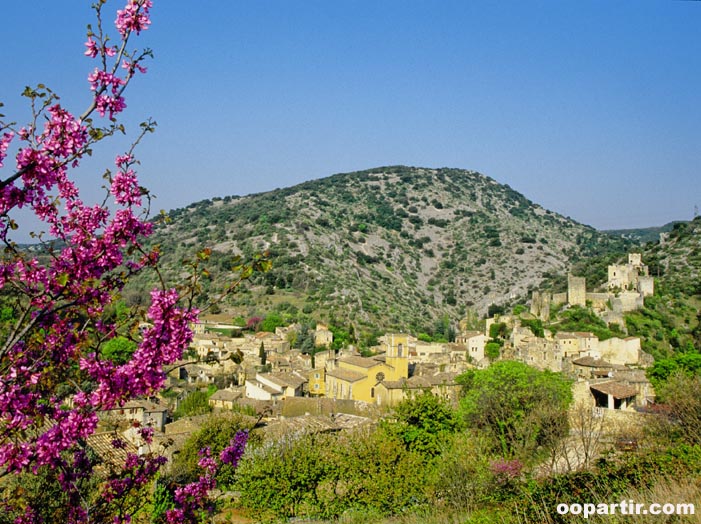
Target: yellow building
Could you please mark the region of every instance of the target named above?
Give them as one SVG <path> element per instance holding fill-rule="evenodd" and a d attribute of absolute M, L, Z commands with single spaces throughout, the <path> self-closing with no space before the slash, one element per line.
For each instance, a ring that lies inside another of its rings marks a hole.
<path fill-rule="evenodd" d="M 313 369 L 309 371 L 308 383 L 309 393 L 312 396 L 325 396 L 326 392 L 326 387 L 325 383 L 326 377 L 325 368 L 319 368 Z"/>
<path fill-rule="evenodd" d="M 326 382 L 326 396 L 331 398 L 357 400 L 375 404 L 375 386 L 384 381 L 395 381 L 408 378 L 408 336 L 401 334 L 386 335 L 383 345 L 384 354 L 372 357 L 347 356 L 327 363 Z"/>

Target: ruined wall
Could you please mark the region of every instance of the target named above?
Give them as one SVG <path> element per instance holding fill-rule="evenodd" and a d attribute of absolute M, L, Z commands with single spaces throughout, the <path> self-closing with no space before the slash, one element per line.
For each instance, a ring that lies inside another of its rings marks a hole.
<path fill-rule="evenodd" d="M 608 306 L 608 300 L 610 299 L 611 295 L 607 293 L 586 293 L 586 300 L 592 302 L 592 308 L 597 309 L 606 309 Z"/>
<path fill-rule="evenodd" d="M 530 311 L 535 317 L 543 321 L 548 321 L 550 316 L 551 295 L 546 292 L 541 293 L 541 292 L 534 291 L 532 295 Z"/>
<path fill-rule="evenodd" d="M 644 296 L 652 296 L 654 293 L 654 278 L 649 276 L 640 276 L 638 282 L 638 291 Z"/>
<path fill-rule="evenodd" d="M 623 313 L 636 310 L 642 308 L 644 305 L 643 297 L 638 293 L 629 292 L 619 293 L 618 297 L 611 298 L 612 308 L 614 312 Z"/>
<path fill-rule="evenodd" d="M 567 293 L 565 292 L 563 293 L 556 293 L 552 295 L 552 299 L 551 304 L 554 305 L 561 305 L 566 303 L 567 301 Z"/>

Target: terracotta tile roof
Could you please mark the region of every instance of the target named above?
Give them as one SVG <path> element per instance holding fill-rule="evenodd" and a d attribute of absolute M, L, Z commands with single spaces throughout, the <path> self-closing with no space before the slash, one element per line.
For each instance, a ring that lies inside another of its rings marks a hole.
<path fill-rule="evenodd" d="M 355 382 L 366 378 L 366 375 L 361 373 L 342 368 L 337 368 L 327 372 L 327 376 L 329 376 L 343 380 L 347 382 Z"/>
<path fill-rule="evenodd" d="M 346 363 L 358 367 L 371 368 L 379 364 L 379 362 L 377 359 L 370 357 L 348 356 L 340 359 L 339 358 L 339 362 Z"/>
<path fill-rule="evenodd" d="M 142 409 L 146 412 L 164 412 L 168 409 L 163 405 L 157 404 L 148 400 L 141 400 L 131 400 L 125 403 L 122 408 L 115 408 L 118 409 Z"/>
<path fill-rule="evenodd" d="M 236 400 L 241 397 L 241 392 L 228 390 L 229 389 L 223 389 L 217 391 L 210 396 L 208 400 L 221 401 L 232 401 Z"/>
<path fill-rule="evenodd" d="M 431 388 L 433 384 L 427 377 L 415 376 L 408 379 L 403 378 L 399 380 L 395 381 L 383 381 L 382 384 L 388 389 L 418 389 Z"/>
<path fill-rule="evenodd" d="M 262 428 L 265 439 L 277 440 L 292 435 L 297 435 L 323 433 L 339 431 L 341 428 L 331 417 L 321 415 L 317 416 L 313 415 L 306 415 L 308 416 L 295 417 L 273 422 Z"/>
<path fill-rule="evenodd" d="M 623 399 L 632 397 L 637 394 L 637 389 L 632 386 L 618 382 L 611 381 L 599 384 L 593 384 L 589 387 L 593 390 L 612 396 L 617 399 Z"/>
<path fill-rule="evenodd" d="M 87 443 L 103 460 L 112 461 L 119 463 L 123 463 L 126 459 L 129 452 L 135 454 L 139 451 L 136 446 L 127 440 L 117 435 L 113 432 L 96 433 L 87 437 Z M 124 448 L 116 448 L 111 444 L 115 440 L 119 440 L 124 444 Z"/>
<path fill-rule="evenodd" d="M 455 379 L 458 375 L 458 373 L 452 372 L 445 372 L 439 373 L 426 377 L 433 385 L 450 384 L 456 384 Z"/>
<path fill-rule="evenodd" d="M 255 387 L 264 391 L 273 396 L 282 394 L 282 391 L 257 381 L 253 379 L 247 379 L 246 383 L 251 383 Z"/>
<path fill-rule="evenodd" d="M 278 373 L 271 373 L 261 374 L 260 376 L 267 379 L 276 384 L 280 386 L 287 387 L 291 387 L 296 388 L 308 381 L 307 379 L 298 375 L 294 373 L 276 372 Z"/>
<path fill-rule="evenodd" d="M 602 359 L 596 359 L 590 356 L 586 356 L 573 361 L 573 364 L 586 367 L 607 368 L 612 368 L 614 365 Z"/>

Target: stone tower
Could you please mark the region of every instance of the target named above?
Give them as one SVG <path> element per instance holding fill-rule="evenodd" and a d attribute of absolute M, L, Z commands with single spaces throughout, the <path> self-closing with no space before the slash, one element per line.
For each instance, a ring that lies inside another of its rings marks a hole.
<path fill-rule="evenodd" d="M 574 306 L 575 305 L 584 307 L 586 304 L 586 279 L 583 277 L 576 277 L 570 274 L 568 276 L 568 286 L 567 301 L 570 306 Z"/>

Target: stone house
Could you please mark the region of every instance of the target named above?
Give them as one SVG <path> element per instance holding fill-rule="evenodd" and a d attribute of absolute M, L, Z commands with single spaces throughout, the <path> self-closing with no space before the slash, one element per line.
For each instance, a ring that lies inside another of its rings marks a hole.
<path fill-rule="evenodd" d="M 473 362 L 479 362 L 483 360 L 485 356 L 484 351 L 487 340 L 487 336 L 483 333 L 479 331 L 466 331 L 461 333 L 457 336 L 455 341 L 456 343 L 467 347 L 467 355 L 471 358 Z"/>
<path fill-rule="evenodd" d="M 275 373 L 257 373 L 254 379 L 246 379 L 245 386 L 245 397 L 257 400 L 276 401 L 289 397 L 302 396 L 304 391 L 304 386 L 307 382 L 307 378 L 296 372 L 282 373 L 279 372 Z"/>
<path fill-rule="evenodd" d="M 614 365 L 606 360 L 594 358 L 590 356 L 586 356 L 573 360 L 573 370 L 576 376 L 585 379 L 594 379 L 613 376 Z"/>
<path fill-rule="evenodd" d="M 315 330 L 313 334 L 314 346 L 317 347 L 330 347 L 333 341 L 333 334 L 325 324 L 318 323 Z"/>
<path fill-rule="evenodd" d="M 163 433 L 166 424 L 168 412 L 167 407 L 159 403 L 156 403 L 146 399 L 137 399 L 126 402 L 123 406 L 99 412 L 99 417 L 104 420 L 132 422 L 136 422 L 143 426 L 150 426 Z"/>
<path fill-rule="evenodd" d="M 590 389 L 594 398 L 596 407 L 620 410 L 632 410 L 635 404 L 638 393 L 637 388 L 619 381 L 609 380 L 608 381 L 590 384 Z"/>
<path fill-rule="evenodd" d="M 238 399 L 242 398 L 242 393 L 240 390 L 227 388 L 225 389 L 221 389 L 215 392 L 209 397 L 208 402 L 211 407 L 215 409 L 232 410 Z"/>
<path fill-rule="evenodd" d="M 458 373 L 440 373 L 433 375 L 413 376 L 407 379 L 402 378 L 396 381 L 385 381 L 375 386 L 376 399 L 376 403 L 381 406 L 393 406 L 408 398 L 420 394 L 425 391 L 430 392 L 434 395 L 450 403 L 455 404 L 458 399 L 461 386 L 454 381 Z"/>

